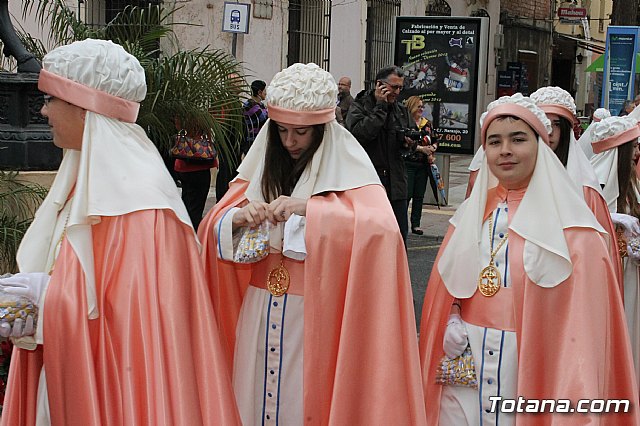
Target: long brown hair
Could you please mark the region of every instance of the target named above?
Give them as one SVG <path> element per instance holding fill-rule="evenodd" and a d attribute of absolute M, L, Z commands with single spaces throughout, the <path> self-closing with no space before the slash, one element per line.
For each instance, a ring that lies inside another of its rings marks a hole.
<path fill-rule="evenodd" d="M 634 189 L 637 189 L 637 178 L 635 168 L 632 163 L 632 158 L 635 144 L 638 142 L 635 137 L 633 140 L 625 143 L 618 147 L 618 160 L 617 164 L 618 170 L 618 179 L 619 195 L 617 201 L 617 211 L 621 213 L 628 213 L 640 219 L 640 211 Z"/>
<path fill-rule="evenodd" d="M 281 195 L 290 196 L 302 173 L 315 154 L 324 137 L 325 124 L 321 124 L 310 126 L 312 129 L 312 140 L 308 149 L 302 153 L 299 159 L 294 160 L 283 146 L 278 130 L 278 124 L 274 121 L 270 119 L 268 130 L 264 169 L 261 183 L 262 195 L 266 202 L 271 202 Z"/>
<path fill-rule="evenodd" d="M 571 141 L 571 132 L 573 131 L 572 124 L 567 118 L 563 117 L 559 117 L 560 125 L 560 136 L 558 145 L 554 152 L 565 168 L 567 167 L 569 149 Z"/>

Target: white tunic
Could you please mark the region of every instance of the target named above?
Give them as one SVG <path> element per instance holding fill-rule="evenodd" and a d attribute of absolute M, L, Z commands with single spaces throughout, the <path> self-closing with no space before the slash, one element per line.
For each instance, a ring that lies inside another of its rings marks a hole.
<path fill-rule="evenodd" d="M 303 368 L 304 310 L 303 297 L 291 294 L 276 297 L 264 289 L 264 283 L 260 282 L 249 286 L 243 300 L 236 331 L 236 343 L 232 379 L 237 402 L 243 425 L 303 425 Z M 231 222 L 236 209 L 231 209 L 229 213 L 223 216 L 215 227 L 219 243 L 219 256 L 224 259 L 236 250 L 240 234 L 232 235 Z M 285 239 L 292 234 L 296 234 L 290 238 L 297 241 L 285 241 L 285 247 L 298 246 L 304 241 L 304 222 L 296 231 L 285 230 Z"/>
<path fill-rule="evenodd" d="M 506 426 L 515 424 L 515 417 L 512 413 L 491 412 L 492 401 L 488 398 L 499 395 L 504 399 L 517 399 L 517 346 L 516 333 L 490 328 L 477 326 L 464 321 L 464 310 L 461 315 L 467 330 L 469 342 L 474 359 L 478 383 L 478 389 L 456 386 L 443 386 L 440 409 L 440 425 L 460 426 L 465 425 L 481 426 L 502 425 Z M 493 229 L 489 240 L 489 219 L 483 225 L 481 247 L 481 263 L 488 266 L 490 258 L 490 247 L 497 248 L 501 239 L 508 232 L 508 208 L 506 203 L 499 203 L 493 214 Z M 495 257 L 495 265 L 499 270 L 503 279 L 503 286 L 507 287 L 511 285 L 510 269 L 508 262 L 508 240 L 499 250 Z"/>

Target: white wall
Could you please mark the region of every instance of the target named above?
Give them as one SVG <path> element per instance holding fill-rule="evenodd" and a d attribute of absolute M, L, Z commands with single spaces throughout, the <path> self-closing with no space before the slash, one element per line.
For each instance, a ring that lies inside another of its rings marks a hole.
<path fill-rule="evenodd" d="M 250 10 L 249 34 L 238 34 L 236 48 L 236 58 L 243 63 L 248 80 L 260 79 L 269 82 L 275 74 L 283 68 L 286 63 L 286 28 L 288 16 L 280 1 L 274 1 L 273 14 L 271 19 L 261 19 L 253 17 L 253 6 Z M 233 35 L 222 31 L 222 21 L 224 2 L 219 0 L 177 0 L 175 4 L 182 7 L 176 14 L 175 22 L 186 22 L 199 25 L 180 25 L 175 28 L 182 49 L 191 49 L 209 46 L 213 48 L 221 49 L 231 53 Z M 243 0 L 242 3 L 253 3 L 248 0 Z"/>
<path fill-rule="evenodd" d="M 346 76 L 352 79 L 351 94 L 354 96 L 363 89 L 365 49 L 364 43 L 366 36 L 366 1 L 334 0 L 332 4 L 330 48 L 330 72 L 337 82 L 341 77 Z"/>

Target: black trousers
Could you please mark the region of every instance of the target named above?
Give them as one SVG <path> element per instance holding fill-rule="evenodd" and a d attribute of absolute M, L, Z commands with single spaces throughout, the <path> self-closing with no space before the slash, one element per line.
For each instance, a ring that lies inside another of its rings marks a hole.
<path fill-rule="evenodd" d="M 405 249 L 407 245 L 408 225 L 408 200 L 406 199 L 393 200 L 389 199 L 392 209 L 400 230 L 405 247 Z M 379 177 L 387 193 L 388 198 L 389 197 L 390 189 L 390 180 L 389 176 L 385 175 L 380 175 L 380 172 Z"/>
<path fill-rule="evenodd" d="M 182 185 L 182 199 L 186 207 L 193 226 L 196 231 L 202 219 L 211 181 L 211 173 L 209 168 L 204 170 L 189 172 L 179 172 L 178 175 Z"/>
<path fill-rule="evenodd" d="M 408 226 L 408 200 L 404 199 L 399 200 L 390 200 L 390 203 L 397 221 L 403 240 L 406 249 L 407 244 Z"/>

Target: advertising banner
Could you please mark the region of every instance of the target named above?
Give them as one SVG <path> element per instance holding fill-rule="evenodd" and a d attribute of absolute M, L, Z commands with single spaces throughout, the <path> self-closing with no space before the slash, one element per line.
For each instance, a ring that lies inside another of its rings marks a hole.
<path fill-rule="evenodd" d="M 639 33 L 640 27 L 632 27 L 608 26 L 605 54 L 604 78 L 602 102 L 602 106 L 610 110 L 613 115 L 617 115 L 621 110 L 625 100 L 632 100 L 634 97 L 634 85 L 636 52 L 639 46 Z"/>
<path fill-rule="evenodd" d="M 486 27 L 488 23 L 486 18 L 448 17 L 396 17 L 394 63 L 405 71 L 404 87 L 400 99 L 405 99 L 411 96 L 419 96 L 423 101 L 425 107 L 423 115 L 432 122 L 434 131 L 439 137 L 439 153 L 473 154 L 478 114 L 478 91 L 485 85 L 487 45 Z"/>

